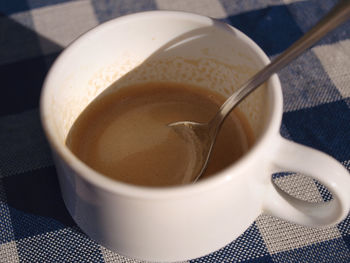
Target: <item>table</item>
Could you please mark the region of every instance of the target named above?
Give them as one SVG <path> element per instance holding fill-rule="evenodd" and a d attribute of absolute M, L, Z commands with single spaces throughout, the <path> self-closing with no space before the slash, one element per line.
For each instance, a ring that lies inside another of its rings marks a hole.
<path fill-rule="evenodd" d="M 48 145 L 41 127 L 38 110 L 38 103 L 43 80 L 49 68 L 62 49 L 82 33 L 107 20 L 127 14 L 141 11 L 161 9 L 189 11 L 214 17 L 235 26 L 256 41 L 272 59 L 297 39 L 337 2 L 332 0 L 244 0 L 93 0 L 89 1 L 47 0 L 13 0 L 0 2 L 0 79 L 1 83 L 0 114 L 0 262 L 121 262 L 134 263 L 139 261 L 126 258 L 110 251 L 91 240 L 76 226 L 66 210 L 61 197 L 55 170 Z M 284 93 L 284 112 L 281 132 L 284 137 L 326 152 L 350 169 L 350 23 L 348 22 L 333 32 L 305 54 L 279 73 Z M 262 214 L 240 237 L 222 249 L 202 258 L 194 259 L 189 262 L 350 262 L 350 217 L 336 226 L 321 228 L 309 228 L 296 225 Z M 315 202 L 326 202 L 332 198 L 326 188 L 311 178 L 297 174 L 274 175 L 274 182 L 288 192 L 302 199 Z"/>

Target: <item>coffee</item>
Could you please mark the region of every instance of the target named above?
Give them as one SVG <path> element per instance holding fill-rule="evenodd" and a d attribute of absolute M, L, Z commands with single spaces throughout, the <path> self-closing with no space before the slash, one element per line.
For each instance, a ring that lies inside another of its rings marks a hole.
<path fill-rule="evenodd" d="M 110 178 L 127 183 L 146 186 L 168 186 L 182 184 L 183 177 L 191 168 L 196 160 L 193 147 L 182 139 L 168 124 L 176 121 L 189 120 L 200 122 L 206 122 L 211 119 L 225 100 L 223 96 L 213 91 L 185 84 L 158 82 L 160 83 L 144 83 L 122 88 L 110 94 L 94 100 L 82 113 L 74 123 L 67 137 L 66 143 L 73 153 L 90 167 Z M 219 133 L 206 171 L 202 178 L 207 177 L 223 169 L 233 163 L 248 150 L 253 141 L 251 129 L 243 115 L 236 109 L 228 117 Z"/>

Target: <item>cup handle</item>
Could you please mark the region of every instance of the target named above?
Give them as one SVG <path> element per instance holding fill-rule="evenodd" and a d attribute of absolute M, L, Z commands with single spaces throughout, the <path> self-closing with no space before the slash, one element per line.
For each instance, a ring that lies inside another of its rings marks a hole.
<path fill-rule="evenodd" d="M 263 212 L 298 224 L 309 226 L 324 226 L 336 224 L 346 217 L 350 209 L 350 176 L 347 170 L 337 161 L 328 155 L 319 151 L 293 142 L 285 139 L 279 135 L 277 140 L 278 142 L 277 147 L 272 159 L 272 173 L 283 170 L 297 172 L 310 176 L 326 186 L 331 191 L 333 198 L 331 201 L 322 203 L 311 203 L 295 198 L 278 188 L 271 180 L 268 187 L 264 201 L 263 208 Z"/>

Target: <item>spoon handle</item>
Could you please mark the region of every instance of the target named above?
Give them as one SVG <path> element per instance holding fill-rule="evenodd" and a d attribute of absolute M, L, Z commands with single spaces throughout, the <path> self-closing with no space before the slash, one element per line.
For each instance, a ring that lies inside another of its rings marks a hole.
<path fill-rule="evenodd" d="M 226 117 L 233 109 L 237 104 L 258 87 L 267 80 L 270 76 L 284 67 L 332 30 L 350 18 L 350 0 L 342 0 L 322 19 L 310 30 L 303 36 L 286 50 L 276 58 L 276 59 L 261 70 L 252 77 L 227 99 L 211 122 L 209 126 L 213 128 L 212 131 L 215 132 L 220 126 L 223 121 Z"/>

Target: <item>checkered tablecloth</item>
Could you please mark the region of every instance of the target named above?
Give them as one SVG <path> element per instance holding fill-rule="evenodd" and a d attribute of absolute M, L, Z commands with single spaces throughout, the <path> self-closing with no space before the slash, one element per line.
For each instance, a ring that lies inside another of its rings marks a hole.
<path fill-rule="evenodd" d="M 255 40 L 272 59 L 303 34 L 336 3 L 332 0 L 139 0 L 84 0 L 78 1 L 56 0 L 0 0 L 0 239 L 0 262 L 121 262 L 134 263 L 139 261 L 128 259 L 110 251 L 91 240 L 77 227 L 69 215 L 61 198 L 55 170 L 48 145 L 41 127 L 38 110 L 38 101 L 44 78 L 51 64 L 65 46 L 87 30 L 107 20 L 130 13 L 159 9 L 190 11 L 214 17 L 233 25 Z M 350 23 L 348 22 L 333 32 L 316 46 L 279 73 L 284 93 L 284 112 L 281 130 L 282 135 L 292 140 L 321 150 L 333 156 L 350 170 Z M 309 228 L 295 225 L 263 214 L 238 238 L 224 248 L 205 257 L 191 260 L 191 262 L 350 262 L 350 217 L 336 226 L 324 228 Z M 324 187 L 312 179 L 298 174 L 274 175 L 275 183 L 288 192 L 302 199 L 317 202 L 329 201 L 332 197 Z"/>

